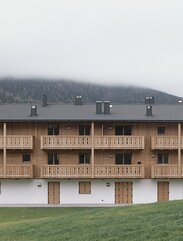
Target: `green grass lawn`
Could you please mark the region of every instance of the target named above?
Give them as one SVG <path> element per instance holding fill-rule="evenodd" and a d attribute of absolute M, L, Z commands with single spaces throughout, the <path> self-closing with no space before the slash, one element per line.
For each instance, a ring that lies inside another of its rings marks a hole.
<path fill-rule="evenodd" d="M 118 207 L 77 208 L 0 208 L 0 241 L 84 241 L 133 241 L 137 240 L 142 241 L 146 241 L 150 240 L 155 241 L 183 241 L 183 201 L 176 201 L 167 203 Z"/>

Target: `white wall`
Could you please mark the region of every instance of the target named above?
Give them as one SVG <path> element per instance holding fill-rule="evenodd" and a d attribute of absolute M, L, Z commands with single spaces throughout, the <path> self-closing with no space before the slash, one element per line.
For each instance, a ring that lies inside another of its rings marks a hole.
<path fill-rule="evenodd" d="M 66 180 L 62 180 L 60 186 L 60 199 L 62 204 L 109 204 L 113 204 L 115 201 L 115 195 L 114 191 L 115 191 L 114 185 L 114 181 L 106 180 L 92 180 L 91 183 L 91 194 L 79 194 L 79 180 Z M 109 187 L 106 186 L 106 183 L 110 183 Z M 80 180 L 80 181 L 84 181 L 82 180 Z"/>
<path fill-rule="evenodd" d="M 37 180 L 33 179 L 35 180 L 1 180 L 1 182 L 0 204 L 47 204 L 48 196 L 47 185 L 47 181 L 43 180 Z M 41 187 L 38 187 L 38 183 L 41 183 Z"/>
<path fill-rule="evenodd" d="M 143 180 L 137 180 L 133 181 L 133 203 L 137 204 L 140 203 L 150 203 L 157 202 L 157 182 L 155 180 L 145 179 Z"/>
<path fill-rule="evenodd" d="M 183 181 L 181 180 L 173 180 L 169 182 L 169 200 L 178 200 L 183 199 Z"/>

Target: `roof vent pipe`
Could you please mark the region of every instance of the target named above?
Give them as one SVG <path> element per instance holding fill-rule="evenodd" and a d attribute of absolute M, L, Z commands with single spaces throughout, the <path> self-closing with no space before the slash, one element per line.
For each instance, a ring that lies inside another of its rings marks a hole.
<path fill-rule="evenodd" d="M 146 105 L 146 116 L 152 116 L 152 106 L 148 105 L 147 107 Z"/>
<path fill-rule="evenodd" d="M 102 114 L 102 101 L 96 101 L 96 114 Z"/>
<path fill-rule="evenodd" d="M 82 96 L 76 96 L 75 99 L 75 105 L 82 105 L 83 103 Z"/>
<path fill-rule="evenodd" d="M 31 108 L 31 115 L 29 116 L 37 116 L 37 106 L 36 105 L 32 105 Z"/>
<path fill-rule="evenodd" d="M 104 101 L 104 114 L 110 114 L 110 101 Z"/>
<path fill-rule="evenodd" d="M 46 107 L 47 105 L 47 95 L 44 94 L 43 97 L 43 107 Z"/>

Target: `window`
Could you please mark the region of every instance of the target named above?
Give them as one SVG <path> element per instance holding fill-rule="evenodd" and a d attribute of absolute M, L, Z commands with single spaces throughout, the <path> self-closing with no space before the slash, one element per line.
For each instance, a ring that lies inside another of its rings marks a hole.
<path fill-rule="evenodd" d="M 88 153 L 83 153 L 79 154 L 79 164 L 90 164 L 90 154 Z"/>
<path fill-rule="evenodd" d="M 48 153 L 48 165 L 58 165 L 59 163 L 59 154 L 57 153 Z"/>
<path fill-rule="evenodd" d="M 158 153 L 158 164 L 168 164 L 168 161 L 169 157 L 168 153 Z"/>
<path fill-rule="evenodd" d="M 115 156 L 115 164 L 118 165 L 131 165 L 132 158 L 132 154 L 130 153 L 116 153 Z"/>
<path fill-rule="evenodd" d="M 79 135 L 90 135 L 90 125 L 79 125 Z"/>
<path fill-rule="evenodd" d="M 157 134 L 165 134 L 165 127 L 163 126 L 158 126 L 157 129 Z"/>
<path fill-rule="evenodd" d="M 48 125 L 48 135 L 59 135 L 59 125 L 57 124 L 52 124 Z"/>
<path fill-rule="evenodd" d="M 25 162 L 30 162 L 31 160 L 30 153 L 23 153 L 22 156 L 22 161 Z"/>
<path fill-rule="evenodd" d="M 131 135 L 132 129 L 132 127 L 130 126 L 115 126 L 115 135 Z"/>
<path fill-rule="evenodd" d="M 91 194 L 91 182 L 79 182 L 79 194 Z"/>

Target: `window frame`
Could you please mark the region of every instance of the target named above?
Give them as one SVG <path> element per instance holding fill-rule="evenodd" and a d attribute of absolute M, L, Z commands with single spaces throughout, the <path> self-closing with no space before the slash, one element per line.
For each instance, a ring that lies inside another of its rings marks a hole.
<path fill-rule="evenodd" d="M 89 153 L 79 153 L 79 164 L 82 165 L 87 165 L 91 164 L 91 154 Z M 83 162 L 81 162 L 81 159 L 83 155 Z M 89 160 L 88 162 L 86 161 Z"/>
<path fill-rule="evenodd" d="M 29 153 L 22 153 L 22 161 L 23 163 L 27 163 L 31 162 L 31 154 Z M 30 157 L 28 159 L 30 160 L 25 160 L 24 158 L 26 157 Z"/>
<path fill-rule="evenodd" d="M 59 165 L 60 163 L 60 156 L 58 152 L 48 152 L 48 165 Z M 52 159 L 51 157 L 49 161 L 49 156 L 50 158 L 52 154 Z"/>
<path fill-rule="evenodd" d="M 115 135 L 117 136 L 121 135 L 126 136 L 131 136 L 132 134 L 132 126 L 130 125 L 115 125 Z M 121 127 L 121 132 L 120 130 Z"/>
<path fill-rule="evenodd" d="M 49 136 L 50 135 L 59 135 L 60 131 L 60 127 L 59 124 L 55 124 L 57 123 L 53 124 L 48 124 L 47 131 Z"/>
<path fill-rule="evenodd" d="M 118 152 L 116 153 L 115 154 L 115 165 L 132 165 L 132 152 Z M 130 155 L 130 161 L 126 161 L 127 155 Z M 121 161 L 117 160 L 118 157 L 119 159 L 121 155 L 121 160 L 119 160 Z"/>
<path fill-rule="evenodd" d="M 157 126 L 157 135 L 165 135 L 166 131 L 166 127 L 164 126 Z"/>
<path fill-rule="evenodd" d="M 84 195 L 82 194 L 86 195 L 91 194 L 91 182 L 79 182 L 79 194 Z"/>
<path fill-rule="evenodd" d="M 87 124 L 83 124 L 85 125 L 79 125 L 79 135 L 82 136 L 89 136 L 91 132 L 91 125 Z"/>
<path fill-rule="evenodd" d="M 161 165 L 161 164 L 165 165 L 163 164 L 169 164 L 169 153 L 167 152 L 161 152 L 157 153 L 157 163 Z M 161 158 L 160 157 L 161 154 Z M 161 161 L 159 160 L 161 159 Z"/>

